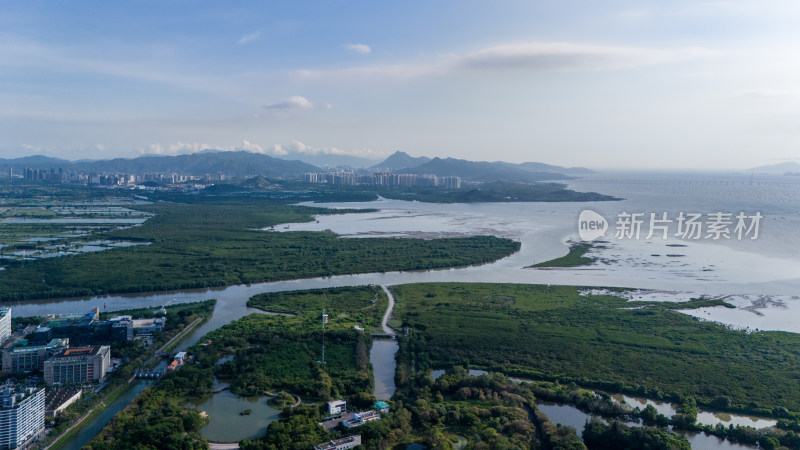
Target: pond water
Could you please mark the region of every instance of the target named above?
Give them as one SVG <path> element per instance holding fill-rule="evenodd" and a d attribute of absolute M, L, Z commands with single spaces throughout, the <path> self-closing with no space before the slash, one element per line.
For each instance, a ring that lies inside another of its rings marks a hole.
<path fill-rule="evenodd" d="M 747 426 L 755 428 L 762 428 L 775 426 L 777 422 L 776 420 L 744 415 L 733 414 L 721 412 L 707 411 L 700 408 L 697 415 L 697 423 L 704 425 L 709 425 L 714 426 L 720 422 L 727 427 L 728 425 L 741 426 Z M 633 397 L 618 394 L 611 396 L 618 401 L 623 400 L 629 405 L 643 409 L 648 405 L 652 405 L 659 413 L 669 417 L 677 413 L 675 406 L 668 402 L 661 402 L 639 397 Z"/>
<path fill-rule="evenodd" d="M 200 429 L 200 434 L 205 438 L 214 442 L 237 442 L 243 439 L 253 439 L 264 435 L 269 424 L 279 418 L 280 410 L 276 409 L 269 405 L 267 397 L 240 397 L 226 390 L 213 395 L 213 396 L 195 406 L 198 410 L 206 412 L 209 416 L 210 422 Z M 248 409 L 252 411 L 247 415 L 239 414 Z"/>
<path fill-rule="evenodd" d="M 595 417 L 605 421 L 601 417 L 585 413 L 570 405 L 562 405 L 546 402 L 539 402 L 536 406 L 548 416 L 553 423 L 575 428 L 579 436 L 581 435 L 585 424 L 592 418 Z M 726 449 L 730 450 L 735 449 L 752 449 L 758 447 L 741 444 L 732 443 L 714 436 L 709 436 L 702 433 L 693 433 L 682 431 L 675 431 L 679 434 L 687 438 L 693 449 Z M 637 422 L 626 421 L 622 422 L 629 426 L 642 426 Z"/>
<path fill-rule="evenodd" d="M 375 397 L 380 400 L 389 400 L 396 390 L 394 380 L 396 366 L 395 354 L 398 349 L 398 343 L 394 340 L 378 339 L 374 339 L 370 355 L 370 362 L 373 367 L 373 374 L 375 382 L 374 393 Z"/>

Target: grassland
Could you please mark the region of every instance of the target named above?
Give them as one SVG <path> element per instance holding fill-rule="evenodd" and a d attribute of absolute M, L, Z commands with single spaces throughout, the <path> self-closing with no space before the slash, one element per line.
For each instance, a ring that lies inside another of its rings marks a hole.
<path fill-rule="evenodd" d="M 800 336 L 792 333 L 776 332 L 747 333 L 691 318 L 662 305 L 637 303 L 638 310 L 621 298 L 606 296 L 579 296 L 579 288 L 559 286 L 442 283 L 393 286 L 397 302 L 394 315 L 425 339 L 428 351 L 418 359 L 422 365 L 443 366 L 459 364 L 498 370 L 527 377 L 572 382 L 613 391 L 628 392 L 678 401 L 685 396 L 696 396 L 699 405 L 727 405 L 729 409 L 779 415 L 785 410 L 800 412 L 800 370 Z"/>
<path fill-rule="evenodd" d="M 97 234 L 97 238 L 138 242 L 149 242 L 153 245 L 115 249 L 103 252 L 32 261 L 9 261 L 0 275 L 0 301 L 196 288 L 331 275 L 381 271 L 414 270 L 449 267 L 490 262 L 517 251 L 520 243 L 488 236 L 432 240 L 379 238 L 371 239 L 342 239 L 330 233 L 318 232 L 266 232 L 259 229 L 283 223 L 309 221 L 313 214 L 328 214 L 338 212 L 326 209 L 284 205 L 257 198 L 224 202 L 174 203 L 161 202 L 136 208 L 156 215 L 141 226 Z"/>
<path fill-rule="evenodd" d="M 388 300 L 383 290 L 377 286 L 355 286 L 322 289 L 280 292 L 260 294 L 252 297 L 246 305 L 267 311 L 294 314 L 320 313 L 323 308 L 332 320 L 363 327 L 372 332 L 381 332 L 381 323 L 382 315 L 388 305 Z"/>

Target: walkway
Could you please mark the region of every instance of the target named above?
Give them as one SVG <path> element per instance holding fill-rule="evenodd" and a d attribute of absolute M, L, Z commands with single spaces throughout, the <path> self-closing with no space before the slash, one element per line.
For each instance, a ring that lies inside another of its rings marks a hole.
<path fill-rule="evenodd" d="M 388 326 L 388 321 L 391 316 L 395 304 L 395 300 L 392 294 L 389 290 L 385 285 L 381 285 L 381 287 L 388 296 L 388 306 L 386 312 L 384 313 L 381 325 L 384 333 L 391 336 L 395 336 L 395 332 L 392 328 Z"/>

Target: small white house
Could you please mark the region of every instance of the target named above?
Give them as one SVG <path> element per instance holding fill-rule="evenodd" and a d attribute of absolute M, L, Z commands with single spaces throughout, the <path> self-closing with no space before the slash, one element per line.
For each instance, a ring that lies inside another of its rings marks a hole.
<path fill-rule="evenodd" d="M 340 399 L 327 402 L 328 406 L 328 414 L 339 414 L 346 411 L 346 401 Z"/>

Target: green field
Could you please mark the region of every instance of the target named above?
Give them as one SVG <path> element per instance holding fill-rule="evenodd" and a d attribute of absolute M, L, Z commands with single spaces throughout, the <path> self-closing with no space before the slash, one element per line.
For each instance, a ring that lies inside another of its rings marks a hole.
<path fill-rule="evenodd" d="M 723 406 L 765 414 L 780 414 L 780 408 L 800 412 L 800 336 L 792 333 L 735 331 L 713 323 L 703 322 L 672 310 L 664 304 L 629 303 L 620 298 L 608 296 L 579 296 L 579 288 L 560 286 L 443 283 L 393 286 L 397 302 L 394 315 L 426 340 L 427 351 L 419 360 L 420 364 L 444 367 L 456 364 L 498 369 L 506 373 L 542 379 L 558 379 L 564 382 L 575 381 L 586 386 L 676 400 L 689 395 L 695 396 L 700 404 Z M 677 308 L 687 305 L 673 304 Z"/>
<path fill-rule="evenodd" d="M 260 294 L 252 297 L 246 305 L 268 311 L 295 314 L 320 314 L 324 307 L 331 320 L 365 327 L 368 331 L 381 332 L 381 322 L 382 316 L 388 304 L 388 300 L 383 290 L 377 286 L 357 286 L 353 287 L 340 287 L 323 289 L 281 292 Z"/>
<path fill-rule="evenodd" d="M 489 236 L 432 240 L 379 238 L 363 239 L 342 239 L 330 233 L 318 232 L 267 232 L 259 229 L 283 223 L 310 221 L 313 214 L 342 213 L 327 209 L 285 205 L 258 199 L 239 200 L 223 202 L 175 203 L 161 202 L 136 208 L 156 215 L 141 226 L 97 234 L 95 238 L 152 243 L 152 245 L 115 249 L 102 252 L 31 261 L 8 261 L 0 275 L 0 301 L 198 288 L 342 274 L 439 268 L 491 262 L 517 251 L 520 243 Z"/>

